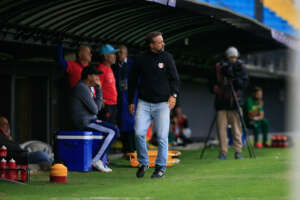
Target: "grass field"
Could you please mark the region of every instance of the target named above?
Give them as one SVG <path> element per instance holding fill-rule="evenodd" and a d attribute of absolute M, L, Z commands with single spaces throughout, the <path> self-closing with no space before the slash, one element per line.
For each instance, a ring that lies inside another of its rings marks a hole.
<path fill-rule="evenodd" d="M 142 179 L 137 179 L 135 176 L 136 169 L 128 167 L 129 162 L 124 160 L 114 160 L 113 173 L 107 174 L 95 172 L 83 173 L 70 172 L 68 178 L 68 183 L 64 184 L 49 183 L 48 173 L 44 173 L 32 176 L 32 181 L 30 185 L 22 185 L 0 182 L 0 200 L 41 200 L 45 199 L 54 200 L 139 200 L 147 199 L 156 200 L 183 199 L 181 200 L 191 199 L 216 200 L 284 200 L 289 199 L 290 176 L 291 177 L 289 164 L 291 151 L 288 149 L 265 149 L 261 150 L 256 150 L 257 159 L 234 160 L 231 152 L 227 161 L 216 160 L 217 150 L 208 150 L 203 161 L 199 159 L 200 151 L 183 151 L 181 157 L 181 163 L 173 167 L 168 168 L 167 176 L 162 179 L 156 180 L 149 179 L 154 169 L 148 169 L 146 176 Z M 247 156 L 246 150 L 243 155 Z"/>

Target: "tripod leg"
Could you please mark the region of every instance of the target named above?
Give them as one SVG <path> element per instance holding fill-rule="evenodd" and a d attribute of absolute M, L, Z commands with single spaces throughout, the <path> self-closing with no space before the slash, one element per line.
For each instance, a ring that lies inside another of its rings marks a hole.
<path fill-rule="evenodd" d="M 252 158 L 256 158 L 256 157 L 253 146 L 251 144 L 249 141 L 248 137 L 248 133 L 247 130 L 246 125 L 241 112 L 242 112 L 241 109 L 240 105 L 237 98 L 234 88 L 232 83 L 230 84 L 233 97 L 238 110 L 237 110 L 240 120 L 242 124 L 242 128 L 243 132 L 246 136 L 246 140 L 247 148 L 251 159 Z"/>
<path fill-rule="evenodd" d="M 215 124 L 216 120 L 216 113 L 211 124 L 209 130 L 208 134 L 205 140 L 204 147 L 201 152 L 200 157 L 200 159 L 202 159 L 207 148 L 207 144 L 211 136 L 213 128 Z"/>

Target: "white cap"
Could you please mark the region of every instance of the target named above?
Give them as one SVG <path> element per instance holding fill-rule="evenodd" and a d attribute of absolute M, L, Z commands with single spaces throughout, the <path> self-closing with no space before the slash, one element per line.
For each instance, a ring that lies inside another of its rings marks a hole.
<path fill-rule="evenodd" d="M 1 148 L 2 149 L 7 149 L 6 146 L 3 145 Z"/>
<path fill-rule="evenodd" d="M 227 58 L 234 57 L 239 57 L 239 53 L 237 49 L 238 48 L 236 48 L 232 46 L 233 47 L 229 47 L 226 51 L 225 53 Z"/>

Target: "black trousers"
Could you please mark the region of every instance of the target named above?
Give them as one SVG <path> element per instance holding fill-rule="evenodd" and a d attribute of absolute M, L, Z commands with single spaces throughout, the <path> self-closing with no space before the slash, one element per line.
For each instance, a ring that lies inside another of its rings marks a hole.
<path fill-rule="evenodd" d="M 134 131 L 130 132 L 122 132 L 120 133 L 121 139 L 123 146 L 123 153 L 131 153 L 135 151 L 135 135 Z"/>
<path fill-rule="evenodd" d="M 108 105 L 106 104 L 104 108 L 102 108 L 100 112 L 98 117 L 102 120 L 113 124 L 116 124 L 117 115 L 118 109 L 117 110 L 117 105 Z"/>

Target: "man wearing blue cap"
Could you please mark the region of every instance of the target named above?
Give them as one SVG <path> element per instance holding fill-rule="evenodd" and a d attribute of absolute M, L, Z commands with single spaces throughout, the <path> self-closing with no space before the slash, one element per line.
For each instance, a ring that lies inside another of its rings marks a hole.
<path fill-rule="evenodd" d="M 129 110 L 132 115 L 134 114 L 135 107 L 133 102 L 136 91 L 138 88 L 139 97 L 135 117 L 135 123 L 136 145 L 140 166 L 136 174 L 137 178 L 142 178 L 147 170 L 149 162 L 145 138 L 147 130 L 152 122 L 153 119 L 154 123 L 155 131 L 157 133 L 158 145 L 158 157 L 157 155 L 155 170 L 151 177 L 152 178 L 160 178 L 164 176 L 166 170 L 168 155 L 168 138 L 170 122 L 170 110 L 174 108 L 179 90 L 179 78 L 175 63 L 172 55 L 164 50 L 164 43 L 162 33 L 158 32 L 152 32 L 147 35 L 146 40 L 149 50 L 140 56 L 134 61 L 129 78 L 128 85 L 128 94 Z"/>
<path fill-rule="evenodd" d="M 100 81 L 102 85 L 103 101 L 103 108 L 100 113 L 100 117 L 101 119 L 111 123 L 116 123 L 117 109 L 117 96 L 116 81 L 114 75 L 114 74 L 111 68 L 111 65 L 115 64 L 116 60 L 116 56 L 115 53 L 119 51 L 118 49 L 114 49 L 114 47 L 108 44 L 106 44 L 101 48 L 100 52 L 101 58 L 101 62 L 97 69 L 98 71 L 102 71 L 104 73 L 100 75 L 99 74 Z"/>

